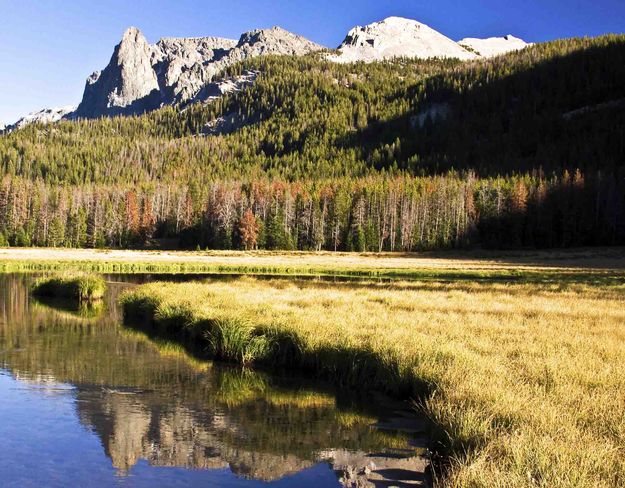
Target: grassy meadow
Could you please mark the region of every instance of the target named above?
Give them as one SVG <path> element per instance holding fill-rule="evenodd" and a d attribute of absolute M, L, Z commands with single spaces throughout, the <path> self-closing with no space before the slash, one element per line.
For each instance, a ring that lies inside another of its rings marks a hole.
<path fill-rule="evenodd" d="M 121 299 L 128 320 L 147 317 L 159 326 L 200 342 L 215 357 L 245 364 L 266 364 L 295 368 L 359 388 L 383 390 L 399 397 L 409 398 L 433 420 L 435 446 L 443 455 L 440 486 L 522 487 L 527 486 L 613 487 L 625 485 L 625 281 L 622 273 L 615 273 L 611 280 L 596 280 L 588 269 L 573 270 L 568 280 L 562 280 L 558 270 L 527 270 L 541 279 L 476 281 L 469 279 L 351 283 L 242 279 L 184 283 L 151 283 L 132 290 Z"/>

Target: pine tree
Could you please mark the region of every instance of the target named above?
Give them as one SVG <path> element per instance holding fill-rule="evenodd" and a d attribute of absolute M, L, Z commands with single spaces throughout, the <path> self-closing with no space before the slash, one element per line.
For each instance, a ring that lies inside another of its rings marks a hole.
<path fill-rule="evenodd" d="M 259 224 L 251 209 L 248 208 L 243 214 L 239 222 L 239 231 L 241 238 L 241 242 L 246 250 L 255 249 L 257 246 L 258 242 Z"/>

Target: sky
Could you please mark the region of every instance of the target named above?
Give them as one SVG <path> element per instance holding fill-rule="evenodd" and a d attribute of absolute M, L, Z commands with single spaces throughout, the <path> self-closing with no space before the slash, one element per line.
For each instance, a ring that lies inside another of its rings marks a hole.
<path fill-rule="evenodd" d="M 356 25 L 364 25 L 391 16 L 400 16 L 414 19 L 424 23 L 455 40 L 467 37 L 488 37 L 512 34 L 529 42 L 538 42 L 559 38 L 610 33 L 625 33 L 625 0 L 309 0 L 60 0 L 0 0 L 0 123 L 11 123 L 27 113 L 44 108 L 78 104 L 81 99 L 86 77 L 107 65 L 113 50 L 127 27 L 137 26 L 152 43 L 163 37 L 221 36 L 238 39 L 241 33 L 253 29 L 278 25 L 328 47 L 337 47 L 350 29 Z"/>

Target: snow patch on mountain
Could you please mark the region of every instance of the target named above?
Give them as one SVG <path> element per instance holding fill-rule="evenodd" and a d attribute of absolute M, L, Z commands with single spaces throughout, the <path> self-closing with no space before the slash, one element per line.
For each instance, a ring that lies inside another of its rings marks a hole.
<path fill-rule="evenodd" d="M 511 35 L 507 35 L 502 37 L 494 37 L 485 39 L 471 38 L 466 38 L 458 41 L 458 44 L 472 51 L 481 57 L 488 58 L 514 51 L 523 49 L 531 45 L 523 40 Z"/>
<path fill-rule="evenodd" d="M 338 48 L 340 54 L 328 56 L 330 60 L 341 63 L 345 63 L 361 61 L 368 62 L 391 59 L 400 57 L 419 58 L 456 58 L 462 60 L 469 60 L 477 58 L 477 55 L 464 48 L 454 41 L 426 25 L 413 20 L 397 17 L 390 17 L 382 21 L 373 23 L 363 27 L 358 26 L 350 30 L 346 38 Z"/>

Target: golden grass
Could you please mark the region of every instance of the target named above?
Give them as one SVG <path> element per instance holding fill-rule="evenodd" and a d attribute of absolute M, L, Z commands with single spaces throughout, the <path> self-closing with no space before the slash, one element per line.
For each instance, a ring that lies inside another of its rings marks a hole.
<path fill-rule="evenodd" d="M 127 311 L 136 306 L 152 315 L 159 322 L 172 327 L 183 326 L 201 338 L 216 321 L 233 320 L 253 328 L 253 335 L 266 337 L 273 345 L 268 356 L 257 359 L 299 366 L 338 380 L 418 398 L 437 429 L 437 438 L 450 457 L 450 465 L 440 483 L 445 486 L 519 487 L 528 486 L 613 487 L 625 485 L 625 286 L 583 284 L 475 283 L 460 281 L 452 283 L 420 282 L 348 284 L 261 281 L 245 278 L 222 282 L 143 285 L 122 299 Z"/>
<path fill-rule="evenodd" d="M 0 248 L 0 272 L 67 270 L 114 273 L 243 273 L 302 275 L 330 275 L 413 278 L 462 278 L 477 279 L 485 277 L 522 278 L 527 274 L 545 271 L 558 271 L 564 278 L 583 269 L 585 273 L 603 277 L 611 275 L 615 269 L 625 269 L 625 250 L 621 248 L 595 248 L 543 251 L 456 251 L 402 254 L 398 253 L 358 253 L 255 251 L 207 251 L 203 252 L 22 248 Z"/>

